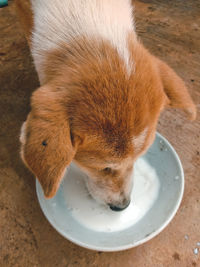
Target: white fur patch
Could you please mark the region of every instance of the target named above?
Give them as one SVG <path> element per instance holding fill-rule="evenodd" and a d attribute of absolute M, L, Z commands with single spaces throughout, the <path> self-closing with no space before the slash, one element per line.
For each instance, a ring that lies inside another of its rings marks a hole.
<path fill-rule="evenodd" d="M 133 139 L 133 143 L 135 150 L 139 150 L 144 144 L 144 142 L 147 136 L 148 128 L 146 127 L 139 135 L 134 137 Z"/>
<path fill-rule="evenodd" d="M 38 74 L 41 75 L 41 68 L 45 56 L 45 52 L 59 47 L 60 43 L 73 41 L 73 39 L 81 36 L 97 38 L 101 38 L 110 42 L 112 46 L 116 48 L 119 54 L 124 61 L 129 73 L 133 65 L 132 64 L 129 59 L 129 52 L 127 44 L 127 37 L 129 32 L 134 31 L 134 27 L 132 17 L 132 6 L 130 0 L 64 0 L 31 0 L 34 17 L 34 26 L 32 42 L 32 52 Z"/>
<path fill-rule="evenodd" d="M 20 134 L 20 138 L 19 138 L 21 143 L 24 145 L 26 141 L 26 134 L 25 136 L 26 130 L 26 123 L 25 121 L 22 125 Z"/>

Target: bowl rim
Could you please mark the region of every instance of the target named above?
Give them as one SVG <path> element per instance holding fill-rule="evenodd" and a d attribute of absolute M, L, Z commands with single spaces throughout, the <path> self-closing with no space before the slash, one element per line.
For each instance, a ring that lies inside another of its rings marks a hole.
<path fill-rule="evenodd" d="M 159 137 L 160 139 L 164 141 L 171 150 L 175 157 L 181 174 L 180 176 L 180 180 L 182 180 L 179 196 L 175 205 L 168 218 L 164 223 L 160 225 L 160 227 L 149 235 L 144 238 L 133 243 L 116 247 L 103 247 L 94 245 L 90 245 L 65 234 L 60 228 L 55 225 L 52 219 L 48 217 L 48 213 L 46 209 L 42 204 L 41 196 L 39 193 L 39 189 L 38 187 L 39 183 L 37 179 L 36 180 L 36 192 L 38 201 L 41 209 L 47 220 L 56 231 L 66 239 L 77 245 L 87 249 L 95 251 L 110 252 L 114 252 L 127 250 L 143 244 L 150 240 L 156 236 L 164 230 L 172 220 L 176 214 L 180 206 L 183 197 L 184 189 L 184 173 L 182 165 L 179 157 L 177 153 L 173 147 L 166 138 L 161 135 L 160 133 L 156 132 L 156 136 L 155 138 Z"/>

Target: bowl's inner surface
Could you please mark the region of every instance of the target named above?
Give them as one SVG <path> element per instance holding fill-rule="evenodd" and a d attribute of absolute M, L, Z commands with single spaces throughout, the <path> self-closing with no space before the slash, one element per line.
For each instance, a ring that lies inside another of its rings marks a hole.
<path fill-rule="evenodd" d="M 117 213 L 110 210 L 105 207 L 100 207 L 94 200 L 90 198 L 82 180 L 81 176 L 85 176 L 75 167 L 71 167 L 57 194 L 53 199 L 48 200 L 44 198 L 42 189 L 37 181 L 37 192 L 39 201 L 42 209 L 47 218 L 54 227 L 59 232 L 68 239 L 82 246 L 93 249 L 107 251 L 113 251 L 125 249 L 135 246 L 144 242 L 156 235 L 167 225 L 174 215 L 178 208 L 182 197 L 184 185 L 184 177 L 182 168 L 178 157 L 173 149 L 167 141 L 161 136 L 157 134 L 155 141 L 146 154 L 138 160 L 135 169 L 135 182 L 132 194 L 132 202 L 128 208 L 122 212 Z M 84 201 L 80 201 L 83 197 Z"/>

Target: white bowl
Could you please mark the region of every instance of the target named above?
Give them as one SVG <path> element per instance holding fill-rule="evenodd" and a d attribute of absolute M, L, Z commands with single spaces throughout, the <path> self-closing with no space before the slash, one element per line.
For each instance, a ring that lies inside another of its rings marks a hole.
<path fill-rule="evenodd" d="M 74 214 L 67 202 L 66 193 L 66 187 L 69 182 L 70 184 L 70 177 L 64 179 L 56 195 L 53 199 L 45 199 L 40 184 L 36 181 L 36 189 L 39 202 L 44 214 L 54 228 L 63 236 L 76 244 L 86 248 L 101 251 L 118 251 L 128 249 L 139 245 L 151 239 L 160 233 L 169 223 L 175 215 L 180 205 L 184 189 L 184 175 L 182 166 L 179 157 L 173 148 L 166 139 L 157 133 L 156 138 L 153 144 L 142 158 L 155 169 L 159 181 L 158 194 L 152 205 L 142 217 L 131 225 L 118 231 L 107 231 L 95 230 L 95 226 L 91 228 L 85 226 Z M 73 172 L 68 171 L 66 176 L 69 176 Z M 84 205 L 80 205 L 80 209 Z M 117 212 L 119 217 L 120 212 Z M 80 176 L 82 175 L 80 171 Z"/>

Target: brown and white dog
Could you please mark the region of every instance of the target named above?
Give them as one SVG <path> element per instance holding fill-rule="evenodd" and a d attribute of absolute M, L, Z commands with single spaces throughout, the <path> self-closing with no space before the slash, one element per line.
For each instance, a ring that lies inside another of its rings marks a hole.
<path fill-rule="evenodd" d="M 21 155 L 23 160 L 28 167 L 37 177 L 43 188 L 45 196 L 49 198 L 55 195 L 64 174 L 66 167 L 73 161 L 84 170 L 88 177 L 87 185 L 90 193 L 96 200 L 108 205 L 114 210 L 122 210 L 129 204 L 130 192 L 132 187 L 131 174 L 135 160 L 150 146 L 154 139 L 157 121 L 162 110 L 168 106 L 182 109 L 188 114 L 190 119 L 194 119 L 196 115 L 196 109 L 183 82 L 168 65 L 149 53 L 137 38 L 134 25 L 131 2 L 127 0 L 34 0 L 30 1 L 16 0 L 16 6 L 29 43 L 35 65 L 41 85 L 33 94 L 31 100 L 31 111 L 22 127 L 21 134 Z"/>

